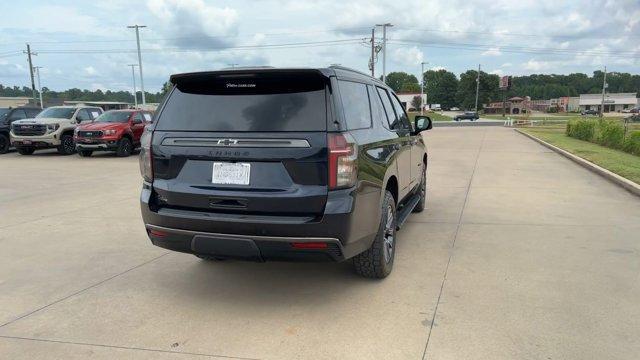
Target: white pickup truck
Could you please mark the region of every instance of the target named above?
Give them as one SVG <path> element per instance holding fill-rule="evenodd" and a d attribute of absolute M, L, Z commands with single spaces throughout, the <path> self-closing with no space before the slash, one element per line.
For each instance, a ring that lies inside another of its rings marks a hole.
<path fill-rule="evenodd" d="M 75 127 L 79 124 L 91 122 L 104 112 L 100 107 L 72 106 L 54 106 L 44 110 L 34 118 L 15 121 L 11 124 L 11 143 L 21 155 L 31 155 L 37 149 L 57 148 L 59 153 L 65 155 L 71 154 L 75 152 L 75 145 L 73 136 Z"/>

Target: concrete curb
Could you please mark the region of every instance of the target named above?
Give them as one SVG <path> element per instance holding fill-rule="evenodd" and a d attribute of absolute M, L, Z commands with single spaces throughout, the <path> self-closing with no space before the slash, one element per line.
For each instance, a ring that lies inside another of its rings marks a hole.
<path fill-rule="evenodd" d="M 475 122 L 467 121 L 462 121 L 458 122 L 452 121 L 434 121 L 433 124 L 434 127 L 467 127 L 490 126 L 503 126 L 505 122 L 501 121 L 473 121 Z"/>
<path fill-rule="evenodd" d="M 561 155 L 575 162 L 581 166 L 597 174 L 622 187 L 636 196 L 640 196 L 640 185 L 612 172 L 571 153 L 546 142 L 536 137 L 518 129 L 513 129 L 517 132 L 535 141 Z"/>

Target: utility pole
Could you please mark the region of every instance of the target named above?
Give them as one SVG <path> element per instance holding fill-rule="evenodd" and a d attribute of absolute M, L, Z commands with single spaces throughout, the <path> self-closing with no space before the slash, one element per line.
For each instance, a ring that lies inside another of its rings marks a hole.
<path fill-rule="evenodd" d="M 606 66 L 604 68 L 604 73 L 602 91 L 602 97 L 599 116 L 601 118 L 603 117 L 604 107 L 604 103 L 606 87 L 607 87 L 606 78 L 607 73 Z"/>
<path fill-rule="evenodd" d="M 136 32 L 137 50 L 139 67 L 140 81 L 142 97 L 142 101 L 143 105 L 146 105 L 143 77 L 143 71 L 140 46 L 139 31 L 140 28 L 144 28 L 147 26 L 141 25 L 137 25 L 127 26 L 127 28 L 134 28 Z"/>
<path fill-rule="evenodd" d="M 131 64 L 127 65 L 131 67 L 133 84 L 133 92 L 135 108 L 137 109 L 138 108 L 137 95 L 136 81 L 135 76 L 135 72 L 134 68 L 139 65 L 136 64 Z"/>
<path fill-rule="evenodd" d="M 480 70 L 481 68 L 479 63 L 477 76 L 476 83 L 476 89 L 475 104 L 475 108 L 476 114 L 478 111 L 478 102 L 479 88 L 480 74 Z"/>
<path fill-rule="evenodd" d="M 375 64 L 374 66 L 375 60 L 375 27 L 373 27 L 371 33 L 371 55 L 370 64 L 371 76 L 375 78 Z"/>
<path fill-rule="evenodd" d="M 420 114 L 423 115 L 424 111 L 424 108 L 425 104 L 423 103 L 424 97 L 424 84 L 425 80 L 424 69 L 425 62 L 421 62 L 421 75 L 420 73 L 421 79 L 421 89 L 420 102 L 421 106 L 420 110 Z"/>
<path fill-rule="evenodd" d="M 34 69 L 32 63 L 32 55 L 38 55 L 36 54 L 31 52 L 30 47 L 31 46 L 27 43 L 26 45 L 27 49 L 25 53 L 28 55 L 28 61 L 30 76 L 32 92 L 32 96 L 35 104 L 37 102 L 36 91 L 34 79 Z"/>
<path fill-rule="evenodd" d="M 385 23 L 383 24 L 376 24 L 376 26 L 381 26 L 383 30 L 383 39 L 382 43 L 383 59 L 383 69 L 382 80 L 385 84 L 386 82 L 386 44 L 387 46 L 386 39 L 386 31 L 387 27 L 391 27 L 394 26 L 390 23 Z"/>
<path fill-rule="evenodd" d="M 37 76 L 37 80 L 38 88 L 40 103 L 40 107 L 44 109 L 43 98 L 41 83 L 40 78 L 39 69 L 43 67 L 40 66 L 35 66 L 33 67 L 36 72 Z"/>

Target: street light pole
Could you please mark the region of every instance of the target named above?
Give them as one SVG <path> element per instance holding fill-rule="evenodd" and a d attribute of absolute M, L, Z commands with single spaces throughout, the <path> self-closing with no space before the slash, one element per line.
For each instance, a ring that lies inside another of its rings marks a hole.
<path fill-rule="evenodd" d="M 606 66 L 604 68 L 604 73 L 602 91 L 602 97 L 600 109 L 599 117 L 603 118 L 604 107 L 605 93 L 607 85 L 606 82 L 606 77 L 607 73 Z"/>
<path fill-rule="evenodd" d="M 136 64 L 131 64 L 127 65 L 131 67 L 133 84 L 133 92 L 135 108 L 137 109 L 138 108 L 137 95 L 136 81 L 135 77 L 135 73 L 134 68 L 139 65 Z"/>
<path fill-rule="evenodd" d="M 423 115 L 424 111 L 425 101 L 423 103 L 424 97 L 424 84 L 425 80 L 424 69 L 425 62 L 421 62 L 421 75 L 420 73 L 421 79 L 421 89 L 420 102 L 421 106 L 420 110 L 420 114 Z"/>
<path fill-rule="evenodd" d="M 475 111 L 477 114 L 478 110 L 478 104 L 479 88 L 480 74 L 481 68 L 479 63 L 477 76 L 476 83 L 476 87 L 475 106 Z"/>
<path fill-rule="evenodd" d="M 383 30 L 383 38 L 382 43 L 383 59 L 382 80 L 385 84 L 386 82 L 386 44 L 387 46 L 386 37 L 386 31 L 387 27 L 391 27 L 394 26 L 390 23 L 386 23 L 382 24 L 376 24 L 376 26 L 381 26 Z"/>
<path fill-rule="evenodd" d="M 39 69 L 43 67 L 40 66 L 34 66 L 33 68 L 36 72 L 37 76 L 37 80 L 38 88 L 40 103 L 40 107 L 44 109 L 43 99 L 41 83 L 40 78 Z"/>
<path fill-rule="evenodd" d="M 143 70 L 140 45 L 139 30 L 140 28 L 144 28 L 147 26 L 141 25 L 137 25 L 127 26 L 127 28 L 134 28 L 136 32 L 137 49 L 138 59 L 139 72 L 140 76 L 140 81 L 142 97 L 142 101 L 143 105 L 146 105 L 143 76 Z"/>

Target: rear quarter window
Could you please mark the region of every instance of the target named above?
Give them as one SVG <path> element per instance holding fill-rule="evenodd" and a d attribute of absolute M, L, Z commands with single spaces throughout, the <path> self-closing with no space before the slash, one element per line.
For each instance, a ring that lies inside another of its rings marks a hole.
<path fill-rule="evenodd" d="M 355 82 L 339 80 L 340 97 L 342 102 L 344 115 L 346 119 L 347 127 L 350 130 L 369 128 L 371 127 L 371 112 L 367 88 L 365 84 Z"/>

